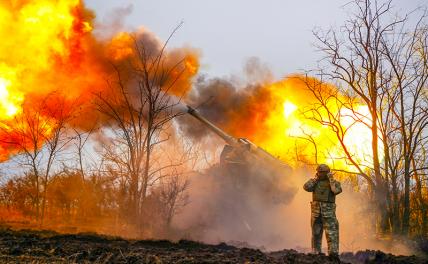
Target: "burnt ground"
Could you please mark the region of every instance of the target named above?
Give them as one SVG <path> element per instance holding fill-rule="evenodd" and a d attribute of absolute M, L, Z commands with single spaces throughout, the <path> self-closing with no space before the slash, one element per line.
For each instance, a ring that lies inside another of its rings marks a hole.
<path fill-rule="evenodd" d="M 40 231 L 0 229 L 0 263 L 320 263 L 340 263 L 330 260 L 328 256 L 298 253 L 294 250 L 287 250 L 266 253 L 256 249 L 232 247 L 226 244 L 208 245 L 196 242 L 183 240 L 176 243 L 164 240 L 153 241 L 149 240 L 126 240 L 119 238 L 103 236 L 92 234 L 61 234 L 50 231 Z M 395 256 L 376 251 L 365 251 L 354 253 L 345 253 L 341 255 L 341 263 L 428 263 L 424 259 L 415 257 Z"/>

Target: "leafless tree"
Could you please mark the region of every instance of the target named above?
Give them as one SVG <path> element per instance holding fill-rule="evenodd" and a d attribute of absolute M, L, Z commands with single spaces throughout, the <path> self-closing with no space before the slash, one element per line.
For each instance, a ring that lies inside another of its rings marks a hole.
<path fill-rule="evenodd" d="M 137 225 L 141 215 L 141 209 L 142 203 L 147 196 L 150 185 L 157 172 L 172 165 L 160 165 L 152 160 L 153 153 L 156 147 L 169 140 L 168 128 L 171 120 L 179 114 L 174 108 L 179 100 L 172 98 L 169 92 L 180 78 L 186 67 L 184 58 L 171 63 L 167 63 L 166 47 L 168 41 L 158 50 L 154 51 L 146 46 L 144 39 L 139 39 L 139 36 L 134 36 L 135 42 L 133 49 L 133 55 L 126 63 L 119 65 L 112 64 L 116 74 L 114 80 L 108 82 L 111 93 L 107 95 L 99 94 L 97 105 L 98 110 L 109 119 L 111 127 L 110 133 L 114 134 L 112 141 L 113 147 L 105 147 L 105 158 L 124 174 L 129 188 L 129 205 L 132 216 L 133 223 Z"/>
<path fill-rule="evenodd" d="M 415 161 L 415 157 L 421 151 L 421 147 L 427 143 L 426 129 L 428 124 L 428 107 L 426 93 L 428 74 L 428 41 L 427 26 L 424 24 L 425 14 L 423 14 L 411 29 L 406 23 L 396 24 L 400 26 L 396 35 L 385 35 L 382 39 L 382 43 L 384 55 L 389 63 L 389 67 L 385 72 L 386 78 L 384 78 L 392 81 L 386 83 L 385 91 L 388 95 L 388 106 L 395 120 L 397 137 L 400 143 L 404 181 L 404 207 L 402 223 L 402 233 L 407 234 L 409 230 L 410 210 L 410 181 L 413 173 L 415 176 L 416 182 L 418 185 L 417 175 L 419 167 Z"/>
<path fill-rule="evenodd" d="M 85 177 L 85 172 L 84 167 L 83 154 L 84 148 L 89 139 L 91 135 L 94 132 L 95 128 L 95 126 L 88 131 L 86 132 L 79 131 L 78 129 L 74 128 L 74 135 L 75 133 L 74 140 L 74 145 L 76 149 L 78 161 L 79 170 L 82 178 L 84 181 Z"/>
<path fill-rule="evenodd" d="M 334 101 L 346 95 L 358 104 L 363 104 L 368 107 L 370 115 L 367 123 L 362 119 L 357 121 L 366 124 L 371 130 L 373 166 L 367 170 L 358 169 L 359 165 L 349 160 L 374 189 L 374 196 L 380 216 L 380 228 L 386 231 L 391 221 L 393 230 L 396 234 L 400 229 L 405 235 L 409 232 L 411 176 L 424 168 L 415 163 L 412 170 L 412 161 L 419 151 L 426 143 L 427 110 L 425 94 L 427 74 L 426 62 L 427 36 L 426 18 L 424 12 L 413 26 L 408 14 L 401 18 L 393 14 L 392 1 L 356 0 L 351 2 L 355 10 L 340 30 L 342 34 L 332 30 L 326 32 L 318 31 L 314 32 L 320 50 L 324 55 L 319 73 L 322 77 L 335 84 L 340 92 L 339 96 L 333 95 Z M 399 223 L 400 210 L 399 205 L 399 180 L 402 175 L 404 181 L 403 210 L 401 227 Z M 358 115 L 352 104 L 340 99 L 340 107 L 348 108 Z M 340 123 L 339 117 L 327 115 L 327 123 Z M 332 126 L 333 131 L 339 131 L 338 138 L 343 134 L 339 126 Z M 317 98 L 321 105 L 324 99 Z M 416 10 L 412 15 L 418 14 Z"/>
<path fill-rule="evenodd" d="M 43 225 L 45 215 L 47 196 L 46 198 L 49 180 L 53 165 L 60 152 L 64 150 L 64 149 L 71 140 L 71 137 L 65 137 L 67 123 L 71 120 L 73 113 L 73 105 L 66 102 L 63 96 L 51 95 L 53 98 L 48 97 L 47 100 L 53 99 L 55 106 L 53 107 L 45 107 L 38 110 L 46 115 L 49 126 L 49 133 L 45 134 L 41 134 L 45 143 L 44 147 L 47 156 L 46 163 L 44 170 L 43 185 L 43 194 L 40 224 Z"/>
<path fill-rule="evenodd" d="M 58 101 L 62 97 L 52 93 L 34 103 L 27 103 L 23 105 L 22 112 L 15 116 L 12 120 L 1 123 L 0 128 L 4 136 L 2 141 L 16 151 L 19 157 L 18 160 L 22 164 L 31 168 L 31 174 L 34 178 L 36 192 L 34 201 L 34 205 L 36 209 L 36 218 L 42 225 L 43 221 L 46 201 L 45 197 L 51 168 L 58 153 L 64 148 L 65 144 L 62 140 L 62 136 L 64 132 L 66 123 L 71 115 L 64 102 Z M 58 103 L 52 104 L 52 100 L 56 100 Z"/>
<path fill-rule="evenodd" d="M 371 189 L 376 185 L 374 181 L 367 172 L 368 166 L 367 164 L 361 164 L 359 160 L 355 157 L 355 153 L 350 150 L 346 143 L 349 131 L 356 123 L 366 123 L 367 121 L 365 116 L 355 111 L 351 112 L 353 114 L 344 114 L 344 110 L 354 109 L 355 99 L 333 88 L 328 84 L 323 82 L 322 78 L 318 79 L 306 76 L 297 76 L 299 81 L 303 82 L 306 88 L 314 99 L 314 103 L 302 111 L 302 115 L 307 119 L 318 123 L 331 129 L 338 140 L 344 155 L 339 156 L 328 156 L 333 160 L 343 159 L 348 165 L 352 165 L 358 172 L 357 174 L 364 178 Z M 315 145 L 317 144 L 309 134 L 302 137 Z M 352 123 L 345 126 L 343 124 L 345 118 L 352 120 Z M 345 173 L 351 174 L 355 174 L 355 172 L 337 169 Z M 327 157 L 328 153 L 324 156 L 325 159 Z"/>
<path fill-rule="evenodd" d="M 40 168 L 42 160 L 42 152 L 45 136 L 49 134 L 50 125 L 41 111 L 35 111 L 32 106 L 23 104 L 22 114 L 21 113 L 8 122 L 2 122 L 0 128 L 4 136 L 2 139 L 2 143 L 9 145 L 11 149 L 17 151 L 20 157 L 19 161 L 25 166 L 30 167 L 32 172 L 31 174 L 34 175 L 36 191 L 34 201 L 34 205 L 36 212 L 36 219 L 39 220 L 40 214 L 40 199 L 42 183 L 42 173 Z M 45 104 L 45 100 L 39 103 L 38 108 L 43 108 Z"/>
<path fill-rule="evenodd" d="M 173 218 L 183 207 L 187 205 L 189 201 L 187 196 L 186 191 L 189 186 L 189 182 L 185 177 L 183 180 L 182 173 L 176 168 L 174 168 L 171 173 L 171 175 L 164 180 L 161 185 L 160 190 L 160 200 L 162 204 L 163 208 L 163 212 L 166 225 L 169 229 Z"/>
<path fill-rule="evenodd" d="M 319 48 L 325 55 L 324 61 L 329 66 L 321 70 L 325 76 L 336 82 L 341 89 L 362 101 L 368 107 L 370 114 L 370 121 L 369 127 L 371 131 L 374 183 L 375 200 L 378 205 L 378 210 L 381 212 L 382 222 L 385 222 L 386 212 L 382 209 L 386 208 L 385 184 L 381 169 L 379 150 L 379 139 L 378 135 L 379 125 L 379 113 L 381 110 L 379 104 L 379 95 L 384 84 L 382 76 L 385 62 L 382 49 L 382 37 L 393 29 L 394 25 L 401 22 L 398 19 L 391 22 L 385 22 L 385 16 L 389 15 L 391 7 L 391 1 L 379 5 L 377 1 L 365 0 L 357 0 L 353 2 L 357 12 L 351 16 L 341 30 L 344 36 L 338 36 L 336 32 L 331 30 L 324 34 L 321 32 L 314 32 L 319 44 Z"/>

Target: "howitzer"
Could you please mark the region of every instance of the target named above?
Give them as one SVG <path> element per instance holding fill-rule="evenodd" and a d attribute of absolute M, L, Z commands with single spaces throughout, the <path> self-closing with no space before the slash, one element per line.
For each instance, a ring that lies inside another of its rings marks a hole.
<path fill-rule="evenodd" d="M 265 224 L 265 220 L 260 221 L 264 217 L 271 218 L 271 214 L 291 201 L 297 192 L 296 183 L 293 183 L 292 171 L 290 167 L 247 139 L 233 137 L 209 121 L 196 110 L 188 105 L 185 111 L 226 142 L 220 156 L 220 161 L 206 168 L 193 181 L 200 191 L 196 192 L 203 197 L 207 192 L 209 201 L 204 207 L 204 211 L 210 212 L 209 220 L 215 226 L 227 222 L 228 229 L 235 234 L 245 234 L 258 232 L 261 223 Z M 187 123 L 187 125 L 198 125 L 193 123 Z"/>
<path fill-rule="evenodd" d="M 239 191 L 245 193 L 245 192 L 253 194 L 257 193 L 264 202 L 287 203 L 290 201 L 297 191 L 291 177 L 292 171 L 290 167 L 264 150 L 245 138 L 236 138 L 231 136 L 210 122 L 205 118 L 196 110 L 187 105 L 187 112 L 202 123 L 213 132 L 222 138 L 227 143 L 222 150 L 220 157 L 220 167 L 223 168 L 225 174 L 232 176 L 236 185 L 239 186 Z"/>
<path fill-rule="evenodd" d="M 236 151 L 241 152 L 235 154 L 241 154 L 242 158 L 248 162 L 253 162 L 255 157 L 255 161 L 264 163 L 270 167 L 269 169 L 278 169 L 276 168 L 285 169 L 283 168 L 290 169 L 287 165 L 260 147 L 245 138 L 235 138 L 229 135 L 225 132 L 210 122 L 205 118 L 195 109 L 187 105 L 187 112 L 202 123 L 213 132 L 222 138 L 228 145 L 223 150 L 221 157 L 221 162 L 228 158 L 227 157 L 232 151 Z M 243 163 L 242 159 L 239 159 L 239 161 L 232 162 L 234 161 L 229 160 L 229 162 L 238 163 Z"/>

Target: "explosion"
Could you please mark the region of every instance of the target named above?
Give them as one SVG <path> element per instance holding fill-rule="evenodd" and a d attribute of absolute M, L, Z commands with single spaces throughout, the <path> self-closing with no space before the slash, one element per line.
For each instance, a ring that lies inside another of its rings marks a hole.
<path fill-rule="evenodd" d="M 6 159 L 15 152 L 14 143 L 23 136 L 16 132 L 29 133 L 29 129 L 20 124 L 20 129 L 16 128 L 18 121 L 25 113 L 43 106 L 42 114 L 38 117 L 45 125 L 43 137 L 48 138 L 57 118 L 56 107 L 59 103 L 64 104 L 69 112 L 73 112 L 73 106 L 79 104 L 81 111 L 90 111 L 81 106 L 93 100 L 94 94 L 107 93 L 106 80 L 112 71 L 109 67 L 111 62 L 119 64 L 126 60 L 138 58 L 134 48 L 135 36 L 124 31 L 103 42 L 92 36 L 94 15 L 85 8 L 82 0 L 45 0 L 41 1 L 27 0 L 24 1 L 7 1 L 0 4 L 0 35 L 3 40 L 0 44 L 0 159 Z M 302 116 L 302 112 L 314 101 L 313 97 L 296 78 L 288 78 L 282 81 L 264 84 L 245 92 L 236 91 L 240 98 L 235 98 L 233 106 L 217 113 L 222 116 L 219 124 L 233 135 L 239 137 L 246 137 L 289 164 L 293 164 L 293 156 L 309 161 L 327 162 L 340 169 L 353 170 L 351 166 L 344 161 L 340 145 L 334 135 L 328 127 L 319 123 L 309 121 Z M 184 71 L 177 69 L 171 72 L 170 82 L 175 81 L 174 89 L 168 92 L 174 95 L 183 95 L 190 89 L 192 77 L 198 72 L 198 57 L 192 49 L 176 49 L 169 52 L 165 64 L 175 64 L 180 58 L 184 58 Z M 345 141 L 358 162 L 364 162 L 366 156 L 370 157 L 370 130 L 360 122 L 353 122 L 352 113 L 343 112 L 343 125 L 349 127 Z M 163 48 L 161 42 L 143 29 L 137 33 L 138 37 L 145 40 L 150 52 L 155 53 Z M 223 98 L 227 97 L 230 92 L 214 85 L 215 93 Z M 73 125 L 84 128 L 95 119 L 90 118 L 84 121 L 74 121 Z M 363 115 L 367 115 L 367 108 L 358 105 L 357 110 Z M 362 148 L 353 141 L 355 137 L 362 139 Z M 317 151 L 308 139 L 317 142 Z M 211 91 L 199 91 L 203 96 Z M 215 106 L 210 111 L 214 113 L 219 106 Z M 219 105 L 227 104 L 228 100 L 223 100 Z M 191 103 L 196 99 L 190 96 Z M 168 82 L 164 86 L 170 86 Z M 184 75 L 177 79 L 180 74 Z"/>
<path fill-rule="evenodd" d="M 252 84 L 245 87 L 239 87 L 228 81 L 215 79 L 197 83 L 197 92 L 190 96 L 190 100 L 193 105 L 201 105 L 200 110 L 204 116 L 218 124 L 229 133 L 234 136 L 247 138 L 264 149 L 293 167 L 297 167 L 298 160 L 308 164 L 325 163 L 332 165 L 335 169 L 355 172 L 356 168 L 346 160 L 342 147 L 336 135 L 328 125 L 311 120 L 307 110 L 317 104 L 317 100 L 302 79 L 306 77 L 296 75 L 277 82 L 270 82 L 266 81 L 256 85 Z M 335 115 L 340 117 L 340 124 L 346 132 L 343 140 L 347 148 L 353 154 L 353 159 L 362 164 L 369 166 L 369 162 L 371 155 L 371 135 L 369 113 L 366 106 L 353 102 L 352 111 L 345 107 L 339 109 L 332 98 L 326 103 L 330 111 Z M 340 97 L 337 87 L 331 84 L 323 83 L 314 78 L 309 78 L 326 92 L 333 92 Z M 196 138 L 205 135 L 196 129 L 189 130 L 184 124 L 183 129 L 189 134 Z M 327 113 L 320 108 L 319 114 L 326 119 Z M 197 127 L 196 123 L 190 123 L 191 128 Z M 365 122 L 360 122 L 363 118 Z"/>
<path fill-rule="evenodd" d="M 79 111 L 89 114 L 85 120 L 73 120 L 73 125 L 84 129 L 92 126 L 95 121 L 93 110 L 89 110 L 89 104 L 96 94 L 109 93 L 106 81 L 112 73 L 111 64 L 120 64 L 134 56 L 135 40 L 150 44 L 152 54 L 158 53 L 162 47 L 161 42 L 150 33 L 143 29 L 135 33 L 122 32 L 110 40 L 104 41 L 97 40 L 93 35 L 93 26 L 94 14 L 85 8 L 82 0 L 19 0 L 17 1 L 1 1 L 0 6 L 0 36 L 2 40 L 0 44 L 0 160 L 4 160 L 16 152 L 17 145 L 32 148 L 23 138 L 33 129 L 19 121 L 27 119 L 24 123 L 28 123 L 28 113 L 39 112 L 37 116 L 30 114 L 31 118 L 36 118 L 38 126 L 44 126 L 40 130 L 43 138 L 49 138 L 49 133 L 56 125 L 58 116 L 57 106 L 62 104 L 70 116 L 78 105 Z M 198 59 L 193 50 L 187 49 L 175 49 L 165 53 L 166 64 L 176 64 L 178 60 L 185 58 L 184 69 L 171 73 L 173 79 L 177 79 L 173 94 L 183 94 L 190 88 L 190 79 L 197 73 Z"/>
<path fill-rule="evenodd" d="M 310 94 L 302 81 L 299 81 L 299 77 L 293 76 L 283 81 L 268 85 L 264 89 L 268 91 L 271 95 L 271 108 L 266 110 L 265 119 L 260 123 L 262 131 L 266 131 L 270 135 L 265 134 L 255 133 L 250 136 L 261 146 L 274 155 L 279 157 L 290 164 L 295 163 L 296 159 L 312 164 L 321 163 L 325 163 L 333 165 L 335 169 L 357 172 L 351 164 L 346 163 L 345 155 L 336 135 L 332 132 L 331 128 L 324 124 L 309 120 L 305 114 L 308 108 L 317 103 L 314 96 Z M 367 118 L 369 114 L 367 107 L 362 105 L 357 105 L 353 107 L 357 113 L 345 108 L 341 109 L 335 109 L 336 105 L 332 102 L 327 101 L 327 105 L 331 110 L 336 111 L 335 115 L 340 115 L 341 124 L 346 131 L 344 138 L 345 145 L 353 155 L 354 159 L 361 164 L 370 165 L 366 162 L 371 158 L 371 130 L 364 124 L 356 119 L 360 116 Z M 338 89 L 325 83 L 323 89 Z M 321 110 L 320 114 L 326 116 L 328 115 Z M 358 142 L 354 139 L 359 138 Z"/>
<path fill-rule="evenodd" d="M 11 81 L 3 78 L 0 78 L 0 111 L 0 115 L 3 119 L 7 119 L 12 117 L 17 114 L 19 107 L 20 102 L 22 102 L 23 98 L 21 94 L 19 93 L 11 94 L 8 88 L 10 87 Z"/>

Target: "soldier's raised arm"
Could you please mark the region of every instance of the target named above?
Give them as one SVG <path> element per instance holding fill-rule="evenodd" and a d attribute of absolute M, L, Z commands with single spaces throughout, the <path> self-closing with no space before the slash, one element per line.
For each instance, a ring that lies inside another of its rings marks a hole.
<path fill-rule="evenodd" d="M 309 192 L 313 192 L 315 188 L 317 181 L 317 180 L 313 178 L 313 179 L 308 180 L 304 185 L 303 187 L 305 191 Z"/>
<path fill-rule="evenodd" d="M 342 191 L 341 185 L 340 182 L 335 180 L 332 173 L 330 173 L 329 172 L 328 177 L 330 184 L 330 188 L 332 192 L 336 195 L 341 193 Z"/>

